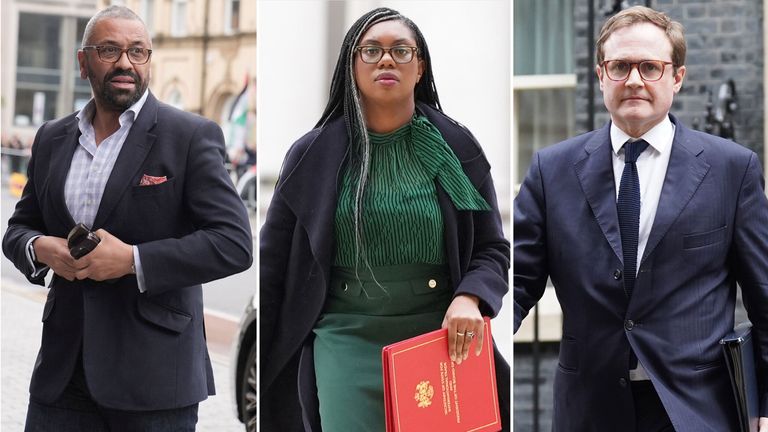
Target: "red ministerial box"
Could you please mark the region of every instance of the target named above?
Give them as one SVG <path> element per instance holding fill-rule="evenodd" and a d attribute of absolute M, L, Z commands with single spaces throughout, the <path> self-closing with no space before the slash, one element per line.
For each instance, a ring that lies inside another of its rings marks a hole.
<path fill-rule="evenodd" d="M 483 349 L 479 357 L 474 354 L 477 341 L 473 340 L 468 358 L 458 365 L 452 362 L 448 354 L 448 344 L 447 329 L 437 330 L 384 347 L 382 351 L 386 424 L 386 432 L 403 432 L 433 430 L 444 432 L 484 432 L 501 430 L 490 325 L 490 320 L 485 318 Z"/>

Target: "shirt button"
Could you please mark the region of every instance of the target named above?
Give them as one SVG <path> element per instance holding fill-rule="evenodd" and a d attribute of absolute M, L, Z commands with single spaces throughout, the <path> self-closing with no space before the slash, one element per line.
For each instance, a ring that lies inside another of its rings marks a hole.
<path fill-rule="evenodd" d="M 616 269 L 613 273 L 613 278 L 616 280 L 621 280 L 622 276 L 622 271 L 618 269 Z"/>
<path fill-rule="evenodd" d="M 430 279 L 428 282 L 429 289 L 430 288 L 436 288 L 437 286 L 437 281 L 433 279 Z"/>
<path fill-rule="evenodd" d="M 619 385 L 622 387 L 626 387 L 627 385 L 627 380 L 623 377 L 619 379 Z"/>
<path fill-rule="evenodd" d="M 624 325 L 625 330 L 630 331 L 634 328 L 635 324 L 633 320 L 625 320 Z"/>

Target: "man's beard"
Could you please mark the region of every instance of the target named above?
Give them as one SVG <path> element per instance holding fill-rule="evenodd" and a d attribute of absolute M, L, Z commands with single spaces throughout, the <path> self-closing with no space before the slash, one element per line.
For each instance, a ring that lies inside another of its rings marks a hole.
<path fill-rule="evenodd" d="M 105 76 L 103 80 L 97 88 L 94 88 L 94 95 L 101 103 L 105 108 L 116 111 L 123 112 L 129 108 L 141 98 L 147 87 L 147 83 L 137 74 L 128 70 L 118 70 L 113 73 Z M 110 85 L 110 81 L 116 76 L 124 76 L 131 77 L 134 81 L 134 90 L 129 90 L 115 89 Z M 89 65 L 89 76 L 96 76 L 91 70 Z"/>

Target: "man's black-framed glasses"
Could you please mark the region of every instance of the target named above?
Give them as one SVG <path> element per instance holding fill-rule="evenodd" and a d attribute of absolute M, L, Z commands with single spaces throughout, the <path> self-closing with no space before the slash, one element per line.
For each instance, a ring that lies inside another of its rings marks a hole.
<path fill-rule="evenodd" d="M 142 65 L 148 62 L 153 51 L 150 49 L 139 47 L 132 47 L 124 49 L 113 45 L 97 45 L 93 46 L 84 46 L 80 49 L 84 50 L 95 49 L 101 62 L 114 63 L 118 62 L 124 52 L 127 53 L 127 56 L 130 62 L 135 65 Z"/>
<path fill-rule="evenodd" d="M 418 47 L 403 45 L 394 46 L 387 48 L 374 45 L 362 45 L 354 49 L 359 52 L 361 60 L 365 63 L 372 64 L 378 63 L 383 57 L 384 53 L 389 53 L 394 62 L 398 64 L 406 64 L 411 62 L 414 57 L 414 53 L 418 52 Z"/>
<path fill-rule="evenodd" d="M 601 65 L 604 69 L 608 78 L 614 81 L 621 81 L 626 80 L 629 76 L 633 67 L 637 68 L 641 78 L 645 81 L 651 82 L 660 80 L 663 76 L 666 65 L 672 65 L 675 63 L 656 60 L 646 60 L 638 62 L 631 62 L 623 60 L 605 60 Z"/>

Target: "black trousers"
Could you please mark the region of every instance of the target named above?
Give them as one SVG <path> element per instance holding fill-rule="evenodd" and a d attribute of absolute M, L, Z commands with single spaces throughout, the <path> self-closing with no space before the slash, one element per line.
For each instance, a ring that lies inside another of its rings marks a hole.
<path fill-rule="evenodd" d="M 675 430 L 667 413 L 658 395 L 650 381 L 631 381 L 631 387 L 634 400 L 636 416 L 636 432 L 674 432 Z"/>
<path fill-rule="evenodd" d="M 81 360 L 79 359 L 71 380 L 58 400 L 52 403 L 45 403 L 30 396 L 25 428 L 25 432 L 154 432 L 194 432 L 197 421 L 198 404 L 175 409 L 151 411 L 127 411 L 111 409 L 100 406 L 93 400 L 87 386 Z"/>

